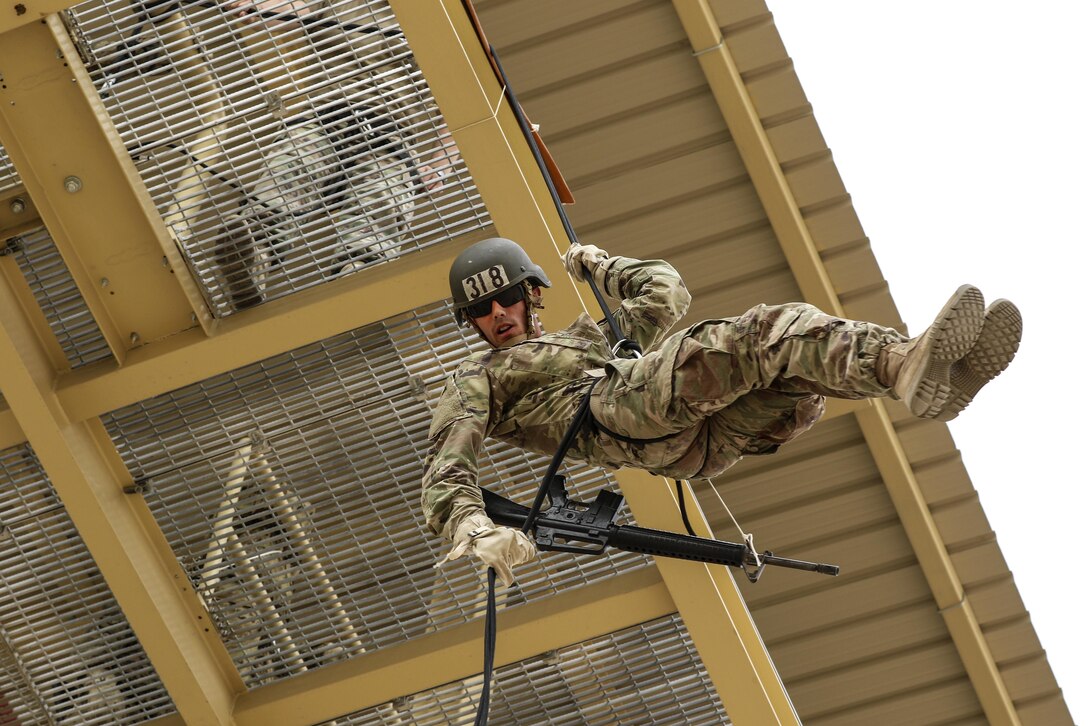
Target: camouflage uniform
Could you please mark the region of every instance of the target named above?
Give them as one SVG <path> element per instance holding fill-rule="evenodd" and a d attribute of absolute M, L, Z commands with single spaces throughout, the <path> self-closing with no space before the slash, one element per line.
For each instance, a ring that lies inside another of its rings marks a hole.
<path fill-rule="evenodd" d="M 487 435 L 546 456 L 554 454 L 584 394 L 592 387 L 592 422 L 578 434 L 569 452 L 572 457 L 606 467 L 632 466 L 679 479 L 718 475 L 745 455 L 770 453 L 812 426 L 824 412 L 824 396 L 853 399 L 891 395 L 892 390 L 876 381 L 875 364 L 881 347 L 908 339 L 897 331 L 870 323 L 838 319 L 802 303 L 755 307 L 738 317 L 701 322 L 665 338 L 667 332 L 686 311 L 691 297 L 675 270 L 666 263 L 612 256 L 594 274 L 599 286 L 622 303 L 616 317 L 624 334 L 648 352 L 640 359 L 613 358 L 607 330 L 584 313 L 569 328 L 510 346 L 470 355 L 452 374 L 434 413 L 430 431 L 431 447 L 425 464 L 422 503 L 429 526 L 440 533 L 454 497 L 463 494 L 479 500 L 477 454 Z"/>

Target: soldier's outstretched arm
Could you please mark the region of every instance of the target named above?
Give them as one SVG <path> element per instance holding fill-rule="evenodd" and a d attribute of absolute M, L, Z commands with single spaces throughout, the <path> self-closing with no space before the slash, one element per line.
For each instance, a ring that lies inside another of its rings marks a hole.
<path fill-rule="evenodd" d="M 513 567 L 535 559 L 538 555 L 535 543 L 519 530 L 494 524 L 486 514 L 478 481 L 478 455 L 487 432 L 490 409 L 490 381 L 484 366 L 468 363 L 462 365 L 450 378 L 434 413 L 429 437 L 431 445 L 425 461 L 422 501 L 425 518 L 430 529 L 452 543 L 452 550 L 439 564 L 471 553 L 486 566 L 493 567 L 507 587 L 514 582 Z"/>
<path fill-rule="evenodd" d="M 621 300 L 621 304 L 615 315 L 623 336 L 639 344 L 643 351 L 648 351 L 661 340 L 672 327 L 687 311 L 691 301 L 691 296 L 676 269 L 663 260 L 640 260 L 628 257 L 614 256 L 592 245 L 575 244 L 563 255 L 566 268 L 577 280 L 584 280 L 583 266 L 587 269 L 600 290 L 611 297 Z"/>
<path fill-rule="evenodd" d="M 425 459 L 421 504 L 427 524 L 434 533 L 441 534 L 452 512 L 454 499 L 459 497 L 478 503 L 481 512 L 483 505 L 478 483 L 478 455 L 488 431 L 491 398 L 489 377 L 486 370 L 481 366 L 465 362 L 451 375 L 433 413 L 429 434 L 429 450 Z"/>

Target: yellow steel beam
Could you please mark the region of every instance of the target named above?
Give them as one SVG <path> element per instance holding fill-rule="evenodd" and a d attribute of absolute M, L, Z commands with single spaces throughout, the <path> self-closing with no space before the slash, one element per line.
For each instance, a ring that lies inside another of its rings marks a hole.
<path fill-rule="evenodd" d="M 0 254 L 7 240 L 43 225 L 39 218 L 32 200 L 24 187 L 20 186 L 0 192 Z"/>
<path fill-rule="evenodd" d="M 54 16 L 10 30 L 0 37 L 0 65 L 5 79 L 0 95 L 0 138 L 117 361 L 123 363 L 127 350 L 144 342 L 163 338 L 194 326 L 193 315 L 210 320 L 194 282 L 175 247 L 164 242 L 167 234 L 58 17 Z"/>
<path fill-rule="evenodd" d="M 708 671 L 717 673 L 729 682 L 729 690 L 719 689 L 731 722 L 738 724 L 801 724 L 798 716 L 761 638 L 751 621 L 751 616 L 728 568 L 668 558 L 655 558 L 664 578 L 668 581 L 680 614 L 695 639 L 697 633 L 711 641 L 698 648 Z M 623 470 L 617 476 L 636 519 L 641 526 L 670 531 L 684 531 L 675 489 L 660 478 L 641 471 Z M 713 537 L 713 533 L 691 489 L 687 487 L 685 495 L 690 524 L 698 536 Z"/>
<path fill-rule="evenodd" d="M 57 13 L 73 5 L 69 0 L 15 0 L 0 5 L 0 36 L 9 31 L 43 19 L 50 15 Z"/>
<path fill-rule="evenodd" d="M 5 277 L 0 276 L 0 378 L 4 395 L 71 518 L 182 716 L 189 723 L 230 724 L 233 700 L 244 687 L 224 648 L 211 631 L 209 619 L 189 587 L 187 580 L 141 497 L 126 496 L 121 489 L 130 480 L 100 421 L 70 422 L 53 392 L 54 369 Z"/>
<path fill-rule="evenodd" d="M 0 451 L 2 451 L 25 442 L 26 438 L 14 415 L 10 409 L 0 410 Z"/>
<path fill-rule="evenodd" d="M 428 248 L 361 272 L 262 305 L 222 320 L 211 338 L 196 328 L 164 340 L 130 351 L 124 367 L 119 369 L 108 362 L 84 366 L 58 379 L 57 394 L 66 412 L 74 420 L 83 420 L 325 338 L 435 302 L 448 295 L 448 268 L 465 241 L 456 239 L 451 243 Z M 494 233 L 490 228 L 465 236 L 475 241 Z"/>
<path fill-rule="evenodd" d="M 674 5 L 711 88 L 805 298 L 828 312 L 842 316 L 843 308 L 764 129 L 707 0 L 674 0 Z M 855 413 L 907 534 L 990 724 L 1019 724 L 1019 719 L 986 641 L 945 548 L 883 402 L 875 400 Z"/>
<path fill-rule="evenodd" d="M 546 299 L 547 320 L 559 328 L 586 310 L 576 288 L 561 267 L 561 252 L 568 242 L 544 181 L 510 108 L 502 100 L 501 90 L 459 0 L 391 0 L 395 12 L 500 234 L 518 241 L 551 278 L 553 286 Z M 796 723 L 796 717 L 748 613 L 731 579 L 714 576 L 706 568 L 664 566 L 659 568 L 669 590 L 678 603 L 694 642 L 730 714 L 742 714 L 740 724 Z M 663 479 L 648 481 L 636 474 L 622 474 L 621 481 L 632 482 L 623 489 L 633 510 L 647 515 L 663 506 L 678 514 L 676 502 L 666 505 L 658 495 L 667 485 Z M 733 661 L 734 654 L 745 652 L 745 658 Z"/>
<path fill-rule="evenodd" d="M 55 371 L 62 371 L 70 367 L 64 352 L 49 324 L 25 278 L 12 256 L 8 255 L 0 258 L 0 274 L 6 278 L 23 313 L 34 329 L 36 336 L 47 355 Z"/>
<path fill-rule="evenodd" d="M 302 726 L 333 718 L 478 674 L 482 663 L 482 622 L 478 620 L 425 635 L 400 644 L 357 656 L 351 660 L 294 677 L 288 681 L 252 690 L 239 698 L 234 714 L 238 726 L 262 726 L 273 723 L 279 726 Z M 650 567 L 499 613 L 495 665 L 498 667 L 671 614 L 677 610 L 658 573 Z"/>

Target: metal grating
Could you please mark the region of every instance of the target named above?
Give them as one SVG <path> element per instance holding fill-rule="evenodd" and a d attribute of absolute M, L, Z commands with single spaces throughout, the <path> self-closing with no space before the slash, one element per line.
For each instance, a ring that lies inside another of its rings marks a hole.
<path fill-rule="evenodd" d="M 213 314 L 220 317 L 490 225 L 488 215 L 390 9 L 383 0 L 308 0 L 239 9 L 243 3 L 202 2 L 132 3 L 127 0 L 91 0 L 67 12 L 70 30 L 107 110 L 169 230 L 202 285 Z"/>
<path fill-rule="evenodd" d="M 47 230 L 44 227 L 23 235 L 15 240 L 15 258 L 70 365 L 75 368 L 113 356 L 107 342 Z"/>
<path fill-rule="evenodd" d="M 175 711 L 171 701 L 29 445 L 22 445 L 0 452 L 0 715 L 5 701 L 15 723 L 131 724 L 163 716 Z"/>
<path fill-rule="evenodd" d="M 448 373 L 478 340 L 456 326 L 447 303 L 440 303 L 316 343 L 111 413 L 103 420 L 133 476 L 149 483 L 148 503 L 215 622 L 243 678 L 251 685 L 277 680 L 365 650 L 373 650 L 477 617 L 483 612 L 481 574 L 466 560 L 433 569 L 446 547 L 427 531 L 419 511 L 420 483 L 431 409 Z M 506 599 L 507 607 L 651 564 L 647 558 L 617 551 L 602 557 L 546 556 L 540 565 L 526 566 Z M 497 444 L 488 447 L 481 461 L 481 482 L 521 501 L 529 501 L 548 462 L 543 458 Z M 599 469 L 573 468 L 571 489 L 583 495 L 614 482 Z"/>
<path fill-rule="evenodd" d="M 20 178 L 12 162 L 5 149 L 0 144 L 0 193 L 19 187 L 22 183 Z M 0 75 L 0 80 L 2 80 L 2 75 Z"/>
<path fill-rule="evenodd" d="M 496 670 L 493 684 L 489 724 L 568 724 L 572 726 L 658 724 L 720 725 L 731 723 L 680 618 L 674 615 L 524 660 Z M 331 724 L 376 724 L 430 726 L 473 724 L 482 682 L 478 677 L 412 695 L 326 723 Z"/>

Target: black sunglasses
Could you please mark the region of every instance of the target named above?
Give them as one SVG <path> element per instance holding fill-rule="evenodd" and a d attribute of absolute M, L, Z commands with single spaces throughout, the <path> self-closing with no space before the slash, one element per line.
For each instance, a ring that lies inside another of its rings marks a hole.
<path fill-rule="evenodd" d="M 501 307 L 507 308 L 525 299 L 525 291 L 523 285 L 516 284 L 484 299 L 475 301 L 465 307 L 466 314 L 472 318 L 484 317 L 492 311 L 492 302 L 497 300 Z"/>

